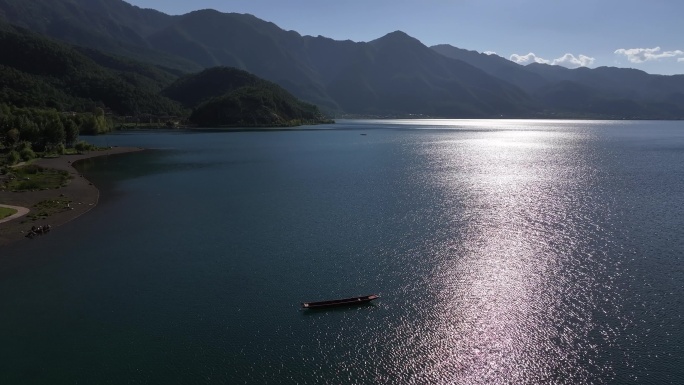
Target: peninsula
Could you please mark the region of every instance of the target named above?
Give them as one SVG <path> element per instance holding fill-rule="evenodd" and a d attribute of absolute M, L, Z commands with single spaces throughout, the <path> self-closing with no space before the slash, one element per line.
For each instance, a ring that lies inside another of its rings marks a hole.
<path fill-rule="evenodd" d="M 55 189 L 16 192 L 4 190 L 0 190 L 0 205 L 4 205 L 28 209 L 19 211 L 24 215 L 0 221 L 0 247 L 4 245 L 24 239 L 33 226 L 40 226 L 49 225 L 53 229 L 81 216 L 96 206 L 99 199 L 99 190 L 79 173 L 74 166 L 79 161 L 93 157 L 110 156 L 144 150 L 134 147 L 114 147 L 103 150 L 93 150 L 82 154 L 72 155 L 63 155 L 57 158 L 43 158 L 35 160 L 32 164 L 51 169 L 62 170 L 68 172 L 70 178 L 66 186 Z M 47 216 L 30 216 L 37 211 L 42 202 L 58 202 L 59 207 Z"/>

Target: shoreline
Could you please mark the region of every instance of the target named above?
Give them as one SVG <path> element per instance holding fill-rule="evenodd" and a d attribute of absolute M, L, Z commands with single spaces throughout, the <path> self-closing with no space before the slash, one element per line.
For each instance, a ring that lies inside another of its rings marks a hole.
<path fill-rule="evenodd" d="M 4 205 L 25 208 L 31 211 L 36 203 L 46 200 L 57 199 L 67 199 L 71 201 L 69 210 L 62 211 L 41 219 L 33 221 L 25 217 L 28 212 L 21 216 L 15 216 L 11 219 L 0 223 L 0 247 L 25 239 L 32 226 L 50 225 L 53 230 L 77 218 L 86 213 L 96 206 L 99 200 L 99 190 L 82 175 L 78 171 L 73 165 L 83 160 L 97 157 L 118 155 L 134 152 L 143 151 L 143 148 L 133 147 L 113 147 L 106 150 L 98 150 L 90 151 L 84 154 L 72 155 L 63 155 L 58 158 L 44 158 L 38 159 L 32 163 L 40 166 L 67 171 L 71 177 L 67 185 L 57 189 L 19 192 L 5 191 L 0 191 L 0 204 Z"/>

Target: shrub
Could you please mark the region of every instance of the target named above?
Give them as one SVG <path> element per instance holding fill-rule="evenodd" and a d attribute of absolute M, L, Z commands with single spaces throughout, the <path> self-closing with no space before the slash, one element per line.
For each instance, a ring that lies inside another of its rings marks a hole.
<path fill-rule="evenodd" d="M 78 141 L 74 146 L 74 147 L 78 152 L 82 152 L 95 149 L 94 148 L 94 146 L 84 141 Z"/>
<path fill-rule="evenodd" d="M 59 143 L 57 144 L 51 144 L 47 145 L 45 151 L 46 151 L 46 155 L 62 155 L 66 152 L 66 148 L 64 144 L 63 143 Z"/>
<path fill-rule="evenodd" d="M 19 154 L 24 161 L 28 161 L 36 157 L 36 155 L 34 151 L 30 148 L 23 148 L 19 153 Z"/>
<path fill-rule="evenodd" d="M 36 174 L 41 172 L 45 169 L 44 168 L 38 165 L 37 165 L 31 164 L 33 165 L 28 165 L 21 168 L 21 171 L 27 174 L 35 175 Z"/>
<path fill-rule="evenodd" d="M 20 154 L 16 151 L 12 150 L 14 151 L 10 151 L 7 157 L 7 163 L 11 165 L 18 163 L 21 159 L 21 158 Z"/>
<path fill-rule="evenodd" d="M 16 150 L 20 152 L 26 149 L 32 149 L 32 147 L 31 143 L 27 141 L 22 141 L 24 142 L 21 142 L 17 145 Z"/>
<path fill-rule="evenodd" d="M 32 180 L 25 180 L 20 182 L 18 186 L 18 190 L 37 190 L 41 188 L 41 186 L 39 182 Z"/>

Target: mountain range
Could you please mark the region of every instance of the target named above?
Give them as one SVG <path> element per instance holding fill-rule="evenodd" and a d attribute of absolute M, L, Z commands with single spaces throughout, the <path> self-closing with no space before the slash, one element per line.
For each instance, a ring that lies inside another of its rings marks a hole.
<path fill-rule="evenodd" d="M 64 44 L 12 25 L 0 23 L 0 52 L 12 52 L 0 56 L 0 102 L 22 108 L 51 108 L 63 111 L 89 111 L 97 107 L 105 107 L 118 115 L 138 115 L 143 114 L 166 115 L 186 115 L 180 103 L 161 95 L 161 91 L 177 79 L 177 75 L 154 66 L 111 55 L 92 49 Z"/>
<path fill-rule="evenodd" d="M 507 117 L 534 118 L 684 119 L 684 75 L 652 75 L 639 70 L 609 67 L 568 69 L 563 67 L 541 64 L 520 65 L 498 56 L 469 51 L 448 45 L 427 46 L 399 30 L 369 42 L 338 41 L 321 36 L 303 36 L 294 31 L 286 31 L 273 24 L 251 15 L 202 10 L 174 17 L 151 9 L 142 9 L 119 0 L 0 0 L 0 19 L 4 21 L 71 44 L 146 63 L 176 76 L 218 66 L 235 67 L 276 83 L 304 101 L 318 105 L 325 112 L 339 116 L 364 116 L 478 118 Z"/>

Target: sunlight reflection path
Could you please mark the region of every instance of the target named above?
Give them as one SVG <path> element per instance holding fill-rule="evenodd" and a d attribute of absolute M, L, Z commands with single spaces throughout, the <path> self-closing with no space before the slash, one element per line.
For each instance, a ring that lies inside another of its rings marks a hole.
<path fill-rule="evenodd" d="M 490 132 L 485 138 L 459 134 L 458 140 L 440 140 L 426 144 L 424 151 L 442 176 L 436 182 L 448 200 L 465 202 L 457 207 L 445 205 L 446 214 L 459 224 L 457 233 L 437 238 L 431 249 L 441 263 L 432 278 L 432 289 L 438 301 L 421 332 L 426 334 L 423 351 L 430 353 L 420 362 L 427 364 L 416 376 L 430 382 L 473 384 L 562 382 L 583 383 L 600 372 L 610 377 L 610 368 L 595 365 L 596 350 L 590 341 L 598 335 L 609 336 L 611 331 L 603 330 L 594 313 L 602 308 L 613 309 L 617 306 L 612 298 L 596 298 L 596 287 L 605 283 L 601 279 L 608 235 L 600 220 L 609 207 L 595 207 L 596 192 L 592 191 L 593 179 L 599 177 L 588 161 L 592 154 L 583 149 L 581 134 L 560 131 L 507 130 Z"/>

